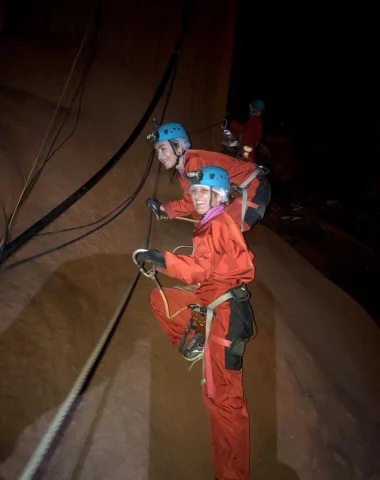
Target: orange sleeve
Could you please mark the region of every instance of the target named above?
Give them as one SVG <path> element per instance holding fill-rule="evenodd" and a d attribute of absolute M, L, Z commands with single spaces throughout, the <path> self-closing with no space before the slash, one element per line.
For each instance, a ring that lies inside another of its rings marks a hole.
<path fill-rule="evenodd" d="M 190 256 L 173 254 L 169 252 L 165 252 L 166 270 L 161 272 L 189 284 L 202 283 L 208 280 L 210 276 L 228 278 L 238 277 L 250 281 L 253 277 L 253 263 L 252 265 L 253 254 L 248 250 L 244 240 L 240 231 L 229 216 L 220 216 L 203 226 L 204 230 L 194 237 L 194 253 Z"/>
<path fill-rule="evenodd" d="M 206 282 L 211 276 L 217 284 L 219 279 L 225 282 L 227 278 L 232 284 L 234 280 L 249 282 L 254 278 L 253 254 L 248 250 L 243 237 L 239 229 L 227 214 L 222 214 L 203 226 L 194 237 L 194 253 L 190 255 L 179 255 L 169 252 L 165 252 L 166 269 L 157 269 L 162 273 L 180 280 L 188 284 L 201 283 Z"/>
<path fill-rule="evenodd" d="M 188 215 L 194 212 L 194 207 L 189 190 L 189 182 L 183 178 L 179 177 L 180 184 L 184 192 L 181 199 L 163 204 L 163 206 L 169 218 L 172 219 L 177 216 L 180 217 Z M 186 165 L 186 172 L 198 170 L 201 167 L 206 165 L 205 161 L 200 155 L 196 154 L 195 155 L 189 154 L 188 162 L 187 160 Z M 198 219 L 200 218 L 198 214 L 194 214 L 192 218 Z"/>
<path fill-rule="evenodd" d="M 166 274 L 182 281 L 188 284 L 202 283 L 208 279 L 212 273 L 218 258 L 214 251 L 207 242 L 205 242 L 197 248 L 196 252 L 189 256 L 173 254 L 169 252 L 165 252 L 166 268 Z"/>
<path fill-rule="evenodd" d="M 220 244 L 220 240 L 218 224 L 213 223 L 209 225 L 211 231 L 194 239 L 194 253 L 188 256 L 184 255 L 177 255 L 169 252 L 165 252 L 166 268 L 166 274 L 189 284 L 202 283 L 210 277 L 224 254 L 226 253 L 224 247 Z"/>
<path fill-rule="evenodd" d="M 169 218 L 169 219 L 173 219 L 173 218 L 178 216 L 180 217 L 185 216 L 193 212 L 194 208 L 192 200 L 190 195 L 188 189 L 184 191 L 184 193 L 181 199 L 163 204 L 163 207 Z"/>

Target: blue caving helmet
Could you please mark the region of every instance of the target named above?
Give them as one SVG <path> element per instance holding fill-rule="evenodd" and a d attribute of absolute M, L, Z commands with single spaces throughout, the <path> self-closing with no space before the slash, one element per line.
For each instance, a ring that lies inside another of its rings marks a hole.
<path fill-rule="evenodd" d="M 197 185 L 202 185 L 212 187 L 216 187 L 223 188 L 228 196 L 230 192 L 230 180 L 228 172 L 224 169 L 220 167 L 214 166 L 207 166 L 205 167 L 201 167 L 198 171 L 194 172 L 189 172 L 187 175 L 190 181 L 190 186 Z"/>
<path fill-rule="evenodd" d="M 184 127 L 180 123 L 174 122 L 169 122 L 171 123 L 166 123 L 158 127 L 157 131 L 152 134 L 148 136 L 148 140 L 152 141 L 154 144 L 158 142 L 165 141 L 169 141 L 178 138 L 184 139 L 190 141 L 189 136 Z"/>
<path fill-rule="evenodd" d="M 265 104 L 263 100 L 259 99 L 256 99 L 250 103 L 250 107 L 252 107 L 260 111 L 263 111 L 265 108 Z"/>

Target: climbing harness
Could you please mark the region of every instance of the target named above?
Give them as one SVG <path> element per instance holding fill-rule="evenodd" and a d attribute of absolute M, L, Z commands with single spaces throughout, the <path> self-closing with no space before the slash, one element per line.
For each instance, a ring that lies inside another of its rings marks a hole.
<path fill-rule="evenodd" d="M 224 302 L 231 299 L 240 302 L 249 300 L 250 295 L 245 284 L 243 282 L 241 285 L 229 290 L 205 307 L 206 311 L 205 332 L 204 354 L 202 368 L 202 376 L 201 385 L 206 385 L 207 391 L 209 397 L 214 397 L 214 388 L 210 353 L 209 346 L 209 340 L 225 347 L 230 350 L 233 354 L 242 356 L 244 352 L 244 347 L 248 340 L 236 338 L 229 340 L 214 335 L 210 336 L 211 323 L 215 315 L 215 309 Z"/>
<path fill-rule="evenodd" d="M 192 347 L 191 342 L 185 349 L 185 344 L 190 331 L 194 330 L 194 337 L 198 336 L 204 340 L 205 340 L 206 331 L 207 311 L 207 307 L 202 306 L 195 304 L 191 304 L 187 306 L 192 310 L 191 317 L 187 325 L 184 333 L 179 343 L 178 348 L 179 353 L 184 356 L 187 360 L 191 360 L 186 356 L 186 351 L 190 353 Z M 212 313 L 212 320 L 215 316 L 215 312 Z M 193 363 L 189 369 L 193 368 L 192 367 Z"/>
<path fill-rule="evenodd" d="M 257 209 L 259 205 L 248 200 L 248 194 L 247 187 L 254 178 L 261 174 L 268 175 L 269 171 L 266 167 L 262 166 L 257 166 L 255 170 L 252 173 L 241 185 L 231 184 L 231 191 L 230 196 L 233 201 L 241 202 L 242 206 L 241 215 L 241 231 L 244 232 L 244 220 L 248 205 L 256 209 Z"/>
<path fill-rule="evenodd" d="M 191 317 L 187 325 L 178 347 L 180 353 L 184 356 L 186 349 L 185 344 L 190 331 L 195 330 L 194 335 L 204 336 L 204 353 L 193 360 L 189 368 L 190 371 L 194 364 L 201 360 L 203 361 L 202 368 L 202 376 L 201 385 L 206 385 L 209 398 L 214 396 L 214 387 L 212 373 L 211 360 L 209 348 L 209 340 L 225 347 L 235 355 L 242 356 L 248 339 L 236 338 L 229 340 L 214 335 L 210 335 L 211 324 L 216 314 L 215 309 L 226 301 L 232 299 L 238 302 L 248 301 L 251 296 L 245 284 L 243 283 L 237 287 L 231 289 L 206 306 L 202 306 L 198 304 L 189 304 L 179 310 L 173 314 L 170 314 L 168 301 L 160 283 L 156 277 L 156 267 L 153 265 L 150 271 L 145 270 L 144 266 L 139 264 L 136 259 L 138 254 L 147 251 L 146 249 L 138 249 L 133 253 L 132 258 L 134 262 L 139 268 L 140 272 L 145 276 L 152 279 L 155 283 L 163 299 L 167 318 L 171 319 L 190 307 L 191 311 Z M 181 246 L 174 249 L 173 253 L 180 248 L 189 246 Z M 186 288 L 178 287 L 173 288 L 188 290 Z"/>

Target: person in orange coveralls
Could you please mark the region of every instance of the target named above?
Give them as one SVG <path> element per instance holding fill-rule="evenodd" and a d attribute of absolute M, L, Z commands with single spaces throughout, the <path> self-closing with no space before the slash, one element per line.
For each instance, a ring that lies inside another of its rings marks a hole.
<path fill-rule="evenodd" d="M 254 162 L 254 147 L 261 142 L 263 129 L 262 118 L 262 113 L 265 108 L 265 104 L 261 99 L 257 99 L 250 103 L 249 120 L 243 125 L 234 120 L 231 121 L 229 129 L 234 137 L 240 140 L 240 144 L 243 146 L 252 146 L 253 150 L 250 155 L 250 160 Z"/>
<path fill-rule="evenodd" d="M 249 301 L 250 295 L 245 284 L 254 280 L 253 255 L 248 249 L 241 232 L 233 220 L 224 210 L 229 192 L 229 180 L 227 172 L 219 167 L 203 167 L 195 174 L 202 173 L 190 180 L 190 194 L 195 209 L 201 216 L 200 224 L 193 232 L 193 252 L 190 256 L 149 250 L 137 254 L 136 259 L 139 265 L 149 261 L 163 273 L 187 283 L 199 285 L 194 291 L 171 288 L 163 289 L 172 313 L 185 306 L 202 308 L 208 311 L 204 330 L 198 326 L 195 330 L 190 307 L 169 319 L 159 289 L 154 289 L 150 296 L 150 304 L 163 330 L 173 345 L 180 345 L 180 350 L 187 361 L 194 361 L 203 357 L 204 375 L 203 398 L 209 413 L 214 472 L 214 478 L 218 480 L 249 480 L 249 421 L 246 401 L 243 394 L 242 377 L 242 358 L 246 344 L 254 332 L 254 317 Z M 191 339 L 185 348 L 186 335 Z"/>
<path fill-rule="evenodd" d="M 153 143 L 158 155 L 159 160 L 167 170 L 176 169 L 180 183 L 184 192 L 182 199 L 162 204 L 154 197 L 147 199 L 147 206 L 160 218 L 162 212 L 166 212 L 170 220 L 178 216 L 185 216 L 192 214 L 193 218 L 199 220 L 199 215 L 195 212 L 189 191 L 189 182 L 185 175 L 191 171 L 195 171 L 204 166 L 218 166 L 225 169 L 228 173 L 232 184 L 235 199 L 226 207 L 226 211 L 242 231 L 247 231 L 258 221 L 263 218 L 266 208 L 270 200 L 271 192 L 269 183 L 263 170 L 254 163 L 243 161 L 220 153 L 203 150 L 192 150 L 189 136 L 181 124 L 173 122 L 161 125 L 156 132 L 148 135 L 148 139 Z"/>

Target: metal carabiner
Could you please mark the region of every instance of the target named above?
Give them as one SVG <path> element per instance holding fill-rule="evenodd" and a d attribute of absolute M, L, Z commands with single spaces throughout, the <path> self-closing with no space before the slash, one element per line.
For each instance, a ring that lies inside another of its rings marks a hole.
<path fill-rule="evenodd" d="M 263 174 L 266 175 L 270 173 L 270 170 L 266 167 L 261 165 L 257 166 L 261 169 Z"/>
<path fill-rule="evenodd" d="M 150 278 L 156 274 L 156 268 L 154 264 L 152 268 L 152 269 L 148 271 L 145 270 L 144 267 L 137 262 L 136 258 L 139 253 L 146 252 L 149 250 L 145 249 L 137 249 L 139 250 L 135 250 L 132 255 L 133 262 L 138 266 L 141 273 L 145 276 L 149 278 Z"/>

